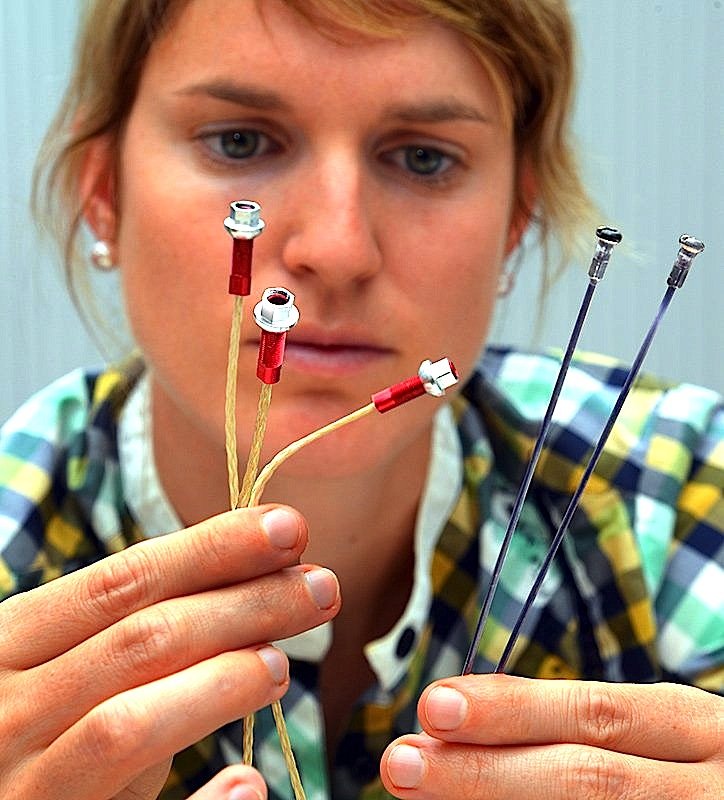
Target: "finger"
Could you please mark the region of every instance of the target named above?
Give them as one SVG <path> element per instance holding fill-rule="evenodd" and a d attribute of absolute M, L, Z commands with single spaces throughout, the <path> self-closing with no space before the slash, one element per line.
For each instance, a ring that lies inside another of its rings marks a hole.
<path fill-rule="evenodd" d="M 156 800 L 164 785 L 169 774 L 172 762 L 172 759 L 166 759 L 165 761 L 150 768 L 139 776 L 119 794 L 114 797 L 113 800 Z"/>
<path fill-rule="evenodd" d="M 421 800 L 449 800 L 454 786 L 454 796 L 472 800 L 591 800 L 638 800 L 643 797 L 664 800 L 721 796 L 716 793 L 721 786 L 721 777 L 713 764 L 680 764 L 651 760 L 580 745 L 561 745 L 518 747 L 487 747 L 447 743 L 424 736 L 408 736 L 394 742 L 382 756 L 381 777 L 386 788 L 394 797 Z"/>
<path fill-rule="evenodd" d="M 557 680 L 534 680 L 501 675 L 471 675 L 465 677 L 446 679 L 428 687 L 420 698 L 418 713 L 423 729 L 433 736 L 443 740 L 492 745 L 579 743 L 644 757 L 675 761 L 703 761 L 715 755 L 724 711 L 724 700 L 696 688 L 666 684 L 639 685 Z"/>
<path fill-rule="evenodd" d="M 68 650 L 131 613 L 164 599 L 191 594 L 243 581 L 296 563 L 307 542 L 306 524 L 299 513 L 286 507 L 267 506 L 253 509 L 242 509 L 220 515 L 188 529 L 140 543 L 90 566 L 26 593 L 9 598 L 0 605 L 0 665 L 13 669 L 25 669 L 44 662 Z"/>
<path fill-rule="evenodd" d="M 256 769 L 248 766 L 238 765 L 227 768 L 214 777 L 211 781 L 191 796 L 188 800 L 266 800 L 267 790 L 263 779 Z"/>
<path fill-rule="evenodd" d="M 52 797 L 56 800 L 101 800 L 117 794 L 138 775 L 228 723 L 275 701 L 283 695 L 288 685 L 288 663 L 285 655 L 276 648 L 266 646 L 256 650 L 244 650 L 220 655 L 175 674 L 115 696 L 91 711 L 45 750 L 40 757 L 36 774 L 44 778 L 48 784 L 33 784 L 36 793 L 27 796 Z"/>
<path fill-rule="evenodd" d="M 333 618 L 340 607 L 339 586 L 334 573 L 322 568 L 301 565 L 236 586 L 163 602 L 137 612 L 52 661 L 24 673 L 24 680 L 45 688 L 42 708 L 36 709 L 34 725 L 21 728 L 20 736 L 28 740 L 26 744 L 33 749 L 45 746 L 56 737 L 56 731 L 66 729 L 94 707 L 115 694 L 158 679 L 225 652 L 292 636 Z M 9 702 L 8 714 L 16 704 L 18 714 L 28 716 L 28 698 L 17 692 Z M 50 710 L 46 698 L 62 694 L 73 698 L 72 704 L 59 700 Z M 93 664 L 93 680 L 87 678 L 87 664 Z"/>

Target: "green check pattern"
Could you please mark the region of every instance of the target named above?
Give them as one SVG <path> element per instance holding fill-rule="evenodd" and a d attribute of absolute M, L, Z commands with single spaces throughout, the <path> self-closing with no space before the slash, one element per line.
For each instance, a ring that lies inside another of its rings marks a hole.
<path fill-rule="evenodd" d="M 690 385 L 666 385 L 643 376 L 630 395 L 515 649 L 508 671 L 532 677 L 644 682 L 674 680 L 724 694 L 724 405 L 715 393 Z M 406 667 L 394 687 L 374 686 L 361 694 L 328 774 L 316 664 L 292 660 L 292 682 L 282 704 L 309 800 L 388 797 L 376 776 L 381 753 L 392 738 L 417 729 L 416 700 L 430 680 L 459 673 L 519 483 L 559 367 L 558 357 L 491 348 L 454 406 L 464 461 L 464 487 L 437 541 L 432 562 L 432 602 L 425 626 L 399 642 L 398 655 Z M 121 408 L 143 369 L 139 361 L 97 373 L 75 371 L 34 397 L 3 427 L 0 437 L 0 599 L 32 588 L 116 552 L 145 537 L 126 505 L 118 460 L 117 423 Z M 474 670 L 490 672 L 499 657 L 542 558 L 627 373 L 620 364 L 583 353 L 575 358 L 508 557 Z M 166 800 L 184 799 L 237 757 L 242 727 L 235 722 L 178 755 L 162 797 Z M 257 716 L 255 760 L 269 784 L 272 800 L 293 797 L 268 708 Z"/>

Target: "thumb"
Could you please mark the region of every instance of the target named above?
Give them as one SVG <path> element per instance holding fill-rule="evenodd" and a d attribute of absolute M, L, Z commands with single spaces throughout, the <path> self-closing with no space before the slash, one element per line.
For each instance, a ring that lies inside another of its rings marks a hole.
<path fill-rule="evenodd" d="M 267 789 L 264 781 L 259 772 L 251 766 L 235 765 L 225 769 L 217 775 L 207 784 L 191 796 L 188 800 L 267 800 Z"/>

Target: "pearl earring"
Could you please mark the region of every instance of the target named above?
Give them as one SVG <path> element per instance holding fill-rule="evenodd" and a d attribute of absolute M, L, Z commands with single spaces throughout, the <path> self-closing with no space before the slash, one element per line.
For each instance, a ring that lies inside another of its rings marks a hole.
<path fill-rule="evenodd" d="M 90 252 L 90 257 L 91 261 L 96 268 L 102 271 L 109 271 L 114 269 L 115 267 L 110 248 L 107 242 L 103 240 L 97 240 L 93 245 Z"/>

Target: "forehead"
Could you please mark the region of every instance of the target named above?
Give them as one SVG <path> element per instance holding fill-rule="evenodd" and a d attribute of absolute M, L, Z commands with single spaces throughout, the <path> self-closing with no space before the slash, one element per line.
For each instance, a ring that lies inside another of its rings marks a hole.
<path fill-rule="evenodd" d="M 242 0 L 230 6 L 227 0 L 189 0 L 178 7 L 163 35 L 153 44 L 145 71 L 168 86 L 184 84 L 191 80 L 200 83 L 233 76 L 245 82 L 273 82 L 293 75 L 298 92 L 305 93 L 311 103 L 323 87 L 335 86 L 341 91 L 363 92 L 366 86 L 372 92 L 412 94 L 423 91 L 473 96 L 484 102 L 489 115 L 498 105 L 487 71 L 462 35 L 441 22 L 409 16 L 401 18 L 400 25 L 394 33 L 388 25 L 384 35 L 372 33 L 369 25 L 363 30 L 340 26 L 341 20 L 319 10 L 313 15 L 301 14 L 284 0 Z M 359 12 L 360 24 L 364 18 Z"/>
<path fill-rule="evenodd" d="M 169 28 L 188 7 L 194 6 L 193 11 L 199 16 L 222 18 L 228 27 L 239 33 L 243 27 L 256 18 L 267 19 L 272 26 L 274 20 L 287 12 L 288 16 L 303 20 L 311 27 L 331 39 L 352 42 L 356 39 L 395 38 L 412 29 L 423 20 L 443 22 L 422 3 L 418 4 L 412 0 L 400 0 L 392 4 L 381 4 L 376 0 L 355 0 L 355 2 L 331 0 L 235 0 L 231 6 L 227 0 L 222 2 L 205 0 L 166 0 L 161 13 L 161 25 Z"/>

